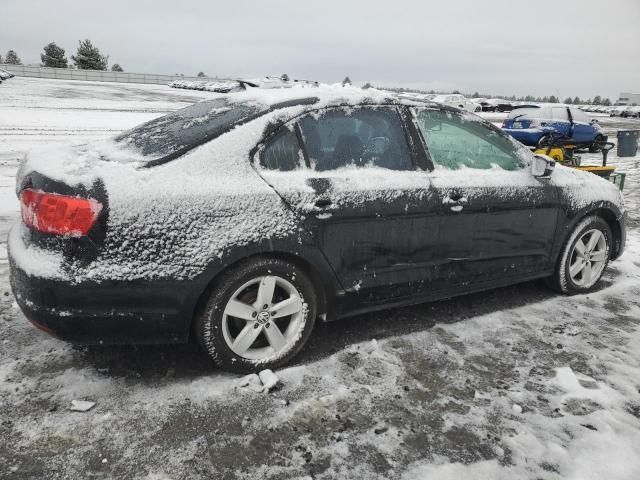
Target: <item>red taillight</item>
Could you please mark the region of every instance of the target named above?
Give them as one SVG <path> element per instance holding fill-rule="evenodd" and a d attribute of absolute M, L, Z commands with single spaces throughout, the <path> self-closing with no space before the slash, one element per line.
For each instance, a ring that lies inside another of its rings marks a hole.
<path fill-rule="evenodd" d="M 21 194 L 21 211 L 23 222 L 28 226 L 44 233 L 73 236 L 86 236 L 94 224 L 102 208 L 102 204 L 96 200 L 68 196 L 44 192 L 31 189 L 24 189 Z"/>

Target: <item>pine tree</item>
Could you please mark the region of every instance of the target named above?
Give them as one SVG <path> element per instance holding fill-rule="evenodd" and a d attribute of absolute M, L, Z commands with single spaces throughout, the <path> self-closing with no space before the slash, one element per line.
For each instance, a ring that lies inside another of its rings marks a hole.
<path fill-rule="evenodd" d="M 362 88 L 365 89 L 369 89 L 373 87 L 371 83 L 368 82 L 364 84 Z"/>
<path fill-rule="evenodd" d="M 0 55 L 0 64 L 4 63 L 2 57 L 2 55 Z"/>
<path fill-rule="evenodd" d="M 566 97 L 563 103 L 568 104 L 572 104 L 573 102 L 572 98 L 571 97 L 567 97 L 567 99 Z"/>
<path fill-rule="evenodd" d="M 612 104 L 611 100 L 609 98 L 605 98 L 602 102 L 602 105 L 605 106 L 611 106 Z"/>
<path fill-rule="evenodd" d="M 600 105 L 602 102 L 601 96 L 598 95 L 594 97 L 593 102 L 594 105 Z"/>
<path fill-rule="evenodd" d="M 79 42 L 79 44 L 76 55 L 71 57 L 72 60 L 78 69 L 103 70 L 107 70 L 108 56 L 101 55 L 99 49 L 93 46 L 90 40 L 87 39 Z"/>
<path fill-rule="evenodd" d="M 582 103 L 581 99 L 577 96 L 573 99 L 573 103 L 576 104 L 580 104 Z"/>
<path fill-rule="evenodd" d="M 344 86 L 351 85 L 352 83 L 349 77 L 348 76 L 343 80 L 342 85 Z"/>
<path fill-rule="evenodd" d="M 22 65 L 22 63 L 16 52 L 13 50 L 9 50 L 6 55 L 5 59 L 5 63 L 8 64 L 18 65 Z"/>
<path fill-rule="evenodd" d="M 46 67 L 61 68 L 67 68 L 67 59 L 65 56 L 65 50 L 54 43 L 56 42 L 52 42 L 44 47 L 44 53 L 40 54 L 42 66 Z"/>
<path fill-rule="evenodd" d="M 204 72 L 200 71 L 197 75 L 197 77 L 206 77 L 206 74 Z"/>
<path fill-rule="evenodd" d="M 478 98 L 482 96 L 480 94 L 478 91 L 474 92 L 473 97 L 474 98 Z"/>
<path fill-rule="evenodd" d="M 115 63 L 117 64 L 113 64 L 111 68 L 111 71 L 116 72 L 123 72 L 123 69 L 119 64 Z"/>

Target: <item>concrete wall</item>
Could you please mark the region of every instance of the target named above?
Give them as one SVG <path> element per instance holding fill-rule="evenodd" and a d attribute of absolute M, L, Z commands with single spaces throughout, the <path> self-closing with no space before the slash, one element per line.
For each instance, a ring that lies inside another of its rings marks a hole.
<path fill-rule="evenodd" d="M 162 75 L 90 70 L 81 70 L 58 68 L 18 65 L 0 64 L 0 68 L 8 71 L 18 76 L 57 79 L 90 81 L 154 84 L 167 84 L 172 81 L 177 80 L 198 80 L 203 81 L 216 79 L 208 77 L 186 77 L 174 75 Z"/>

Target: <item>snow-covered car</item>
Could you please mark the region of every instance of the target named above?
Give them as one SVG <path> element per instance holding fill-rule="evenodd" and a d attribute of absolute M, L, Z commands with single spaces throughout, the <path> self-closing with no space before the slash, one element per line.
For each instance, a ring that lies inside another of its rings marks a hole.
<path fill-rule="evenodd" d="M 640 107 L 634 106 L 630 106 L 632 107 L 628 107 L 620 112 L 620 117 L 625 118 L 640 118 Z"/>
<path fill-rule="evenodd" d="M 582 111 L 576 108 L 558 104 L 547 104 L 539 107 L 531 106 L 518 108 L 512 111 L 503 122 L 502 126 L 504 131 L 525 145 L 530 146 L 539 146 L 546 145 L 553 136 L 569 139 L 577 145 L 589 148 L 591 152 L 597 152 L 607 139 L 603 129 L 596 120 L 590 118 Z"/>
<path fill-rule="evenodd" d="M 465 97 L 461 94 L 442 94 L 440 95 L 435 95 L 431 100 L 437 103 L 450 106 L 455 107 L 471 112 L 478 112 L 482 111 L 482 106 L 479 104 Z"/>
<path fill-rule="evenodd" d="M 8 245 L 12 291 L 26 318 L 42 329 L 65 340 L 83 343 L 138 343 L 187 342 L 192 335 L 217 364 L 230 371 L 250 371 L 284 365 L 303 348 L 317 319 L 328 321 L 376 310 L 424 302 L 540 278 L 567 294 L 588 292 L 595 289 L 609 261 L 621 255 L 625 242 L 625 212 L 619 188 L 594 175 L 555 164 L 549 157 L 537 156 L 487 121 L 469 113 L 434 103 L 402 98 L 386 92 L 346 87 L 319 87 L 262 91 L 255 88 L 196 104 L 150 121 L 100 143 L 35 150 L 28 154 L 18 172 L 16 189 L 21 203 L 21 221 L 10 230 Z"/>
<path fill-rule="evenodd" d="M 3 69 L 0 69 L 0 81 L 9 79 L 14 77 L 15 76 L 11 73 Z"/>

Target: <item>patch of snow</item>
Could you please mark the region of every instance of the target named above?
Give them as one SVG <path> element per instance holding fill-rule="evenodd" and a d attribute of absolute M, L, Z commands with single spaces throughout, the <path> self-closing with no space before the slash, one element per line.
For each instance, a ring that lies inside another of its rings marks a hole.
<path fill-rule="evenodd" d="M 95 402 L 90 401 L 76 400 L 72 400 L 71 405 L 69 409 L 72 411 L 81 412 L 86 412 L 93 408 L 96 404 Z"/>

